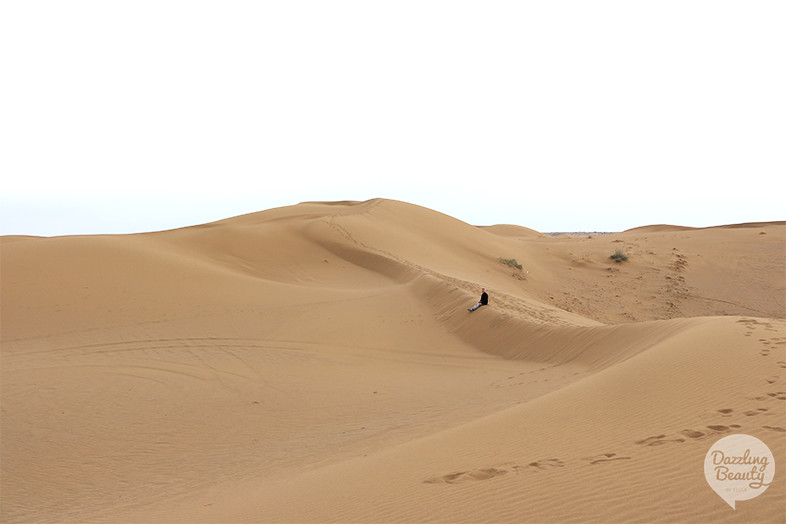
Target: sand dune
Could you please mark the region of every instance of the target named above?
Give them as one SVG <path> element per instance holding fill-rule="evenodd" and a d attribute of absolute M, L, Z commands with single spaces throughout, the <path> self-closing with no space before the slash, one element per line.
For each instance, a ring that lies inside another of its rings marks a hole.
<path fill-rule="evenodd" d="M 775 225 L 780 226 L 786 225 L 786 221 L 774 221 L 770 222 L 753 222 L 713 226 L 701 228 L 663 224 L 644 226 L 633 228 L 624 232 L 662 232 L 667 231 L 671 232 L 678 231 L 683 231 L 715 229 L 730 229 L 753 228 L 758 228 Z"/>
<path fill-rule="evenodd" d="M 786 224 L 764 223 L 701 229 L 654 226 L 589 237 L 549 236 L 518 226 L 475 227 L 429 209 L 379 198 L 365 202 L 305 203 L 178 230 L 136 235 L 40 238 L 4 237 L 0 245 L 2 377 L 0 509 L 2 521 L 175 522 L 664 521 L 781 521 L 786 513 L 786 253 Z M 775 456 L 775 482 L 761 496 L 731 508 L 708 487 L 701 468 L 708 449 L 722 435 L 745 432 L 766 442 Z M 468 314 L 482 287 L 489 289 L 491 305 Z M 630 258 L 618 264 L 608 257 L 619 248 Z"/>

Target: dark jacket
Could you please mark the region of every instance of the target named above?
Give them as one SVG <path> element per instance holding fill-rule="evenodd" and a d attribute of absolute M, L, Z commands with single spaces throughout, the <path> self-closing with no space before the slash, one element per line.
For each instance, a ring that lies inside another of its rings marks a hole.
<path fill-rule="evenodd" d="M 488 305 L 488 294 L 485 292 L 483 292 L 480 299 L 480 303 L 483 305 Z"/>

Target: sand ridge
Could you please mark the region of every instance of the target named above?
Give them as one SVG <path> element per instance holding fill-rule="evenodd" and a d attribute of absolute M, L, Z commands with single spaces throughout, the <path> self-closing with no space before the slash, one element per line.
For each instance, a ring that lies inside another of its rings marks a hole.
<path fill-rule="evenodd" d="M 378 199 L 364 202 L 309 202 L 176 230 L 136 235 L 2 239 L 0 246 L 2 372 L 2 521 L 279 521 L 682 521 L 695 519 L 778 521 L 784 513 L 786 326 L 786 225 L 777 222 L 703 229 L 654 227 L 588 237 L 550 237 L 519 226 L 476 227 L 432 210 L 397 201 Z M 691 466 L 720 435 L 743 431 L 768 442 L 776 458 L 775 486 L 732 512 Z M 491 292 L 491 305 L 471 314 L 466 311 L 484 286 Z M 607 257 L 620 248 L 630 259 L 618 264 Z M 522 270 L 503 262 L 515 257 Z"/>

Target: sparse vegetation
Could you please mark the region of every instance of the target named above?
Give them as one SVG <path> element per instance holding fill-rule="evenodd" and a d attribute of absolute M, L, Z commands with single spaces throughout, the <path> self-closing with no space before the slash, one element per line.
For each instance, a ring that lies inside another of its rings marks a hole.
<path fill-rule="evenodd" d="M 620 263 L 628 260 L 628 257 L 622 250 L 618 249 L 608 258 L 615 260 L 615 262 Z"/>
<path fill-rule="evenodd" d="M 500 257 L 499 260 L 500 262 L 505 264 L 516 269 L 521 270 L 523 269 L 523 265 L 519 264 L 515 258 L 507 258 Z"/>

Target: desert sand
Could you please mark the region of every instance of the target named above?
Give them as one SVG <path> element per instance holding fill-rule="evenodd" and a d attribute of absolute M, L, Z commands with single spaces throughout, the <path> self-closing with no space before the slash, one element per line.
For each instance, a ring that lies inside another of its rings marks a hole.
<path fill-rule="evenodd" d="M 0 519 L 10 522 L 783 522 L 786 506 L 786 223 L 755 223 L 699 229 L 660 225 L 595 236 L 547 235 L 516 225 L 478 227 L 413 204 L 378 199 L 365 202 L 305 203 L 177 230 L 133 235 L 54 237 L 3 237 L 0 246 L 1 324 Z M 753 435 L 769 445 L 775 460 L 775 480 L 761 496 L 729 506 L 708 486 L 703 469 L 705 454 L 720 437 L 736 433 Z M 483 286 L 489 291 L 490 305 L 469 313 Z M 619 248 L 630 258 L 618 264 L 608 257 Z M 521 270 L 500 260 L 517 259 Z"/>

